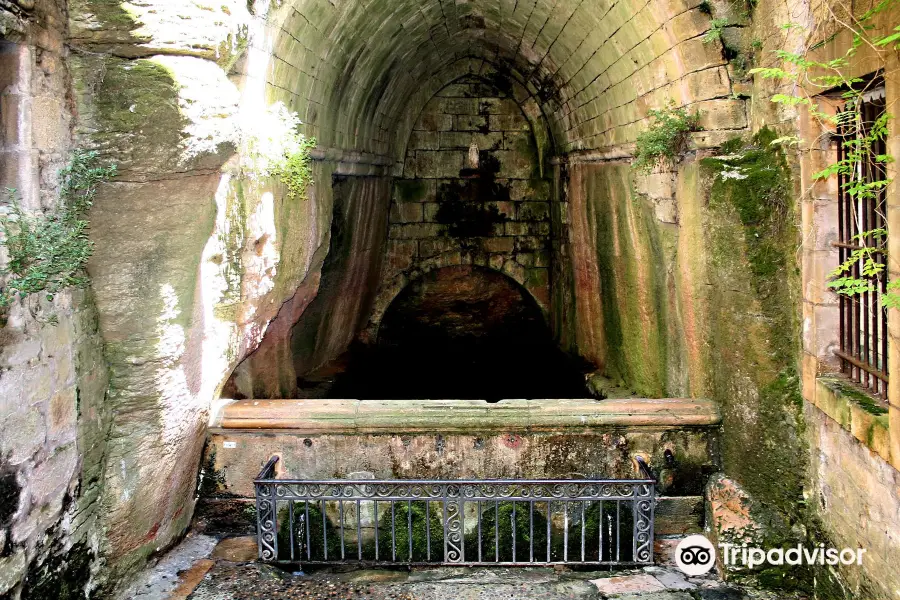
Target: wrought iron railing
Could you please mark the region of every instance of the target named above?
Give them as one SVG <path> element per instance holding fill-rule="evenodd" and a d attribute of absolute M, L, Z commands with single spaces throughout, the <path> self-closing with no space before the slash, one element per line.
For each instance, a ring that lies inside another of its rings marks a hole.
<path fill-rule="evenodd" d="M 645 461 L 638 459 L 642 479 L 504 480 L 284 480 L 275 478 L 276 457 L 271 458 L 255 481 L 259 554 L 261 561 L 315 564 L 354 563 L 370 565 L 408 564 L 503 565 L 569 564 L 633 566 L 653 563 L 655 481 Z"/>

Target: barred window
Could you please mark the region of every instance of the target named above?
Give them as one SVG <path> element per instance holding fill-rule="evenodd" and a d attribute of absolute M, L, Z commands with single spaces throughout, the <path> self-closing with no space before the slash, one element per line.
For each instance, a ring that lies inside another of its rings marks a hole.
<path fill-rule="evenodd" d="M 871 283 L 870 290 L 854 295 L 840 295 L 840 342 L 835 354 L 839 357 L 843 373 L 874 395 L 886 398 L 888 381 L 888 337 L 887 312 L 881 297 L 887 290 L 887 269 L 878 275 L 868 276 L 863 272 L 863 260 L 854 262 L 848 276 L 860 279 L 868 279 Z M 871 247 L 875 261 L 886 264 L 887 235 L 872 232 L 886 232 L 886 190 L 882 187 L 873 194 L 855 194 L 850 191 L 856 184 L 883 180 L 887 177 L 885 163 L 875 161 L 875 156 L 887 154 L 885 139 L 875 139 L 865 157 L 855 165 L 856 172 L 852 177 L 846 174 L 838 176 L 838 201 L 839 241 L 834 244 L 838 249 L 840 265 L 851 259 L 855 250 Z M 847 159 L 854 148 L 847 140 L 863 140 L 869 133 L 873 125 L 885 112 L 884 85 L 869 89 L 858 101 L 859 118 L 840 123 L 837 132 L 838 160 Z"/>

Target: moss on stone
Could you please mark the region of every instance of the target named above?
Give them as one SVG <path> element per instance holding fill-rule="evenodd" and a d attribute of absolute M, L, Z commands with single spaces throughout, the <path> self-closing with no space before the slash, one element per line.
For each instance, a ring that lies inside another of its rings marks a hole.
<path fill-rule="evenodd" d="M 431 561 L 438 562 L 442 560 L 444 555 L 444 534 L 439 505 L 433 504 L 428 511 L 424 501 L 398 502 L 393 505 L 393 516 L 390 509 L 381 514 L 377 542 L 381 560 L 390 560 L 394 552 L 398 561 L 412 560 L 418 562 Z M 363 554 L 374 557 L 374 550 Z M 393 532 L 391 527 L 393 517 Z"/>
<path fill-rule="evenodd" d="M 493 561 L 498 558 L 501 562 L 527 561 L 529 556 L 529 547 L 533 540 L 535 557 L 545 557 L 547 542 L 547 519 L 540 511 L 540 507 L 534 511 L 532 520 L 528 502 L 503 501 L 496 504 L 484 502 L 480 519 L 481 529 L 480 536 L 477 528 L 473 529 L 465 538 L 465 555 L 467 560 L 478 560 L 480 547 L 480 555 L 484 561 Z M 551 549 L 553 560 L 561 560 L 562 554 L 560 546 Z M 513 556 L 512 539 L 515 539 L 516 552 Z M 513 523 L 515 523 L 515 535 L 513 535 Z"/>
<path fill-rule="evenodd" d="M 851 400 L 861 408 L 873 415 L 878 416 L 885 415 L 889 412 L 887 407 L 862 391 L 858 389 L 849 382 L 845 380 L 835 377 L 819 379 L 829 388 L 835 393 Z"/>
<path fill-rule="evenodd" d="M 806 520 L 803 498 L 807 452 L 803 438 L 802 400 L 797 365 L 799 317 L 796 311 L 800 277 L 795 259 L 798 243 L 795 210 L 792 203 L 790 171 L 782 151 L 770 143 L 777 135 L 766 127 L 748 141 L 737 139 L 726 144 L 728 154 L 701 160 L 702 169 L 709 183 L 709 213 L 707 225 L 713 286 L 710 297 L 712 347 L 716 352 L 711 364 L 712 395 L 721 402 L 725 432 L 722 441 L 723 469 L 742 484 L 754 499 L 751 517 L 760 525 L 766 547 L 778 547 L 802 541 L 801 524 Z M 793 587 L 798 581 L 787 573 L 771 571 L 760 579 L 771 586 Z"/>
<path fill-rule="evenodd" d="M 422 200 L 425 196 L 427 192 L 426 184 L 423 180 L 417 179 L 395 179 L 394 184 L 399 202 L 417 202 Z"/>
<path fill-rule="evenodd" d="M 103 26 L 96 28 L 105 31 L 117 31 L 124 30 L 129 32 L 139 27 L 137 16 L 133 10 L 129 10 L 128 4 L 117 0 L 71 0 L 68 4 L 69 13 L 73 18 L 80 17 L 99 23 Z"/>
<path fill-rule="evenodd" d="M 216 469 L 216 451 L 215 447 L 207 443 L 204 451 L 198 476 L 197 488 L 199 496 L 204 498 L 218 495 L 223 490 L 226 479 L 224 472 Z"/>
<path fill-rule="evenodd" d="M 102 154 L 114 156 L 123 173 L 134 170 L 143 172 L 164 171 L 182 171 L 184 166 L 178 166 L 183 154 L 179 151 L 188 122 L 179 107 L 178 85 L 172 72 L 154 59 L 129 60 L 105 55 L 76 54 L 70 60 L 75 86 L 80 97 L 79 108 L 81 120 L 90 131 L 89 137 L 93 145 L 104 149 Z"/>
<path fill-rule="evenodd" d="M 604 170 L 588 179 L 588 222 L 594 224 L 596 256 L 603 298 L 602 307 L 607 356 L 606 375 L 646 397 L 660 397 L 666 394 L 666 371 L 668 348 L 665 333 L 667 329 L 666 276 L 663 246 L 651 207 L 646 202 L 634 201 L 628 182 L 629 174 L 627 167 L 614 167 L 615 171 Z"/>
<path fill-rule="evenodd" d="M 229 33 L 226 40 L 222 41 L 217 48 L 217 63 L 225 73 L 230 73 L 249 47 L 249 34 L 246 26 L 243 26 L 236 32 Z"/>

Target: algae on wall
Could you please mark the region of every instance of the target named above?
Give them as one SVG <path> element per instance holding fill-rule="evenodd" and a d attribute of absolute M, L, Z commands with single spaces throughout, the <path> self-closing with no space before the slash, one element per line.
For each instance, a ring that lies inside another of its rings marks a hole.
<path fill-rule="evenodd" d="M 662 397 L 669 393 L 667 320 L 670 312 L 668 296 L 668 272 L 664 237 L 649 205 L 631 193 L 631 168 L 626 164 L 570 165 L 568 191 L 569 253 L 573 278 L 575 319 L 568 327 L 573 328 L 577 352 L 613 378 L 645 397 Z M 558 300 L 565 300 L 565 294 L 557 295 Z"/>
<path fill-rule="evenodd" d="M 693 370 L 702 375 L 698 390 L 718 401 L 722 411 L 724 432 L 720 448 L 724 473 L 738 482 L 750 496 L 749 512 L 757 530 L 743 532 L 763 547 L 781 547 L 805 540 L 811 522 L 802 496 L 808 457 L 803 435 L 803 406 L 798 368 L 800 322 L 798 313 L 800 284 L 796 253 L 800 244 L 790 168 L 780 147 L 771 143 L 778 136 L 766 127 L 749 140 L 733 140 L 724 145 L 719 156 L 701 159 L 698 191 L 707 204 L 699 213 L 703 233 L 700 250 L 704 255 L 701 280 L 708 284 L 698 311 L 705 342 L 705 356 L 697 357 L 703 365 Z M 771 587 L 805 587 L 812 579 L 811 571 L 768 566 L 758 573 L 761 583 Z"/>
<path fill-rule="evenodd" d="M 799 242 L 791 185 L 791 174 L 783 153 L 770 143 L 777 136 L 766 128 L 745 144 L 736 141 L 722 151 L 735 153 L 701 160 L 708 203 L 705 219 L 710 285 L 709 300 L 709 382 L 711 395 L 721 403 L 725 430 L 722 449 L 726 472 L 766 505 L 790 517 L 801 499 L 806 455 L 802 440 L 802 403 L 797 367 L 799 340 L 798 290 L 800 277 L 795 257 Z"/>
<path fill-rule="evenodd" d="M 649 396 L 688 395 L 716 399 L 722 408 L 725 434 L 720 447 L 725 474 L 737 480 L 759 502 L 755 517 L 772 547 L 790 539 L 792 526 L 807 522 L 801 496 L 807 454 L 802 439 L 801 395 L 797 367 L 799 347 L 799 274 L 795 258 L 799 242 L 789 166 L 779 147 L 770 145 L 776 134 L 765 129 L 751 140 L 731 142 L 722 151 L 723 156 L 681 163 L 676 176 L 677 224 L 657 218 L 648 199 L 632 190 L 633 174 L 627 164 L 571 164 L 559 169 L 560 176 L 569 175 L 559 207 L 566 207 L 570 237 L 559 242 L 561 250 L 567 244 L 573 300 L 565 289 L 555 291 L 554 301 L 574 306 L 574 323 L 560 317 L 558 334 L 563 341 L 574 339 L 576 352 L 637 393 Z"/>

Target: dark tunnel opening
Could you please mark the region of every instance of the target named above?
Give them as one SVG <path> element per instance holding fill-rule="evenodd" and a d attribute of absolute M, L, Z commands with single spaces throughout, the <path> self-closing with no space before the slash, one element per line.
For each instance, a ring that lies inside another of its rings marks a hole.
<path fill-rule="evenodd" d="M 584 377 L 577 364 L 558 349 L 537 303 L 523 288 L 505 275 L 487 268 L 472 266 L 454 266 L 432 271 L 408 285 L 391 304 L 382 320 L 376 344 L 352 353 L 346 370 L 336 377 L 330 396 L 367 399 L 483 399 L 494 401 L 504 398 L 563 398 L 584 396 Z"/>

